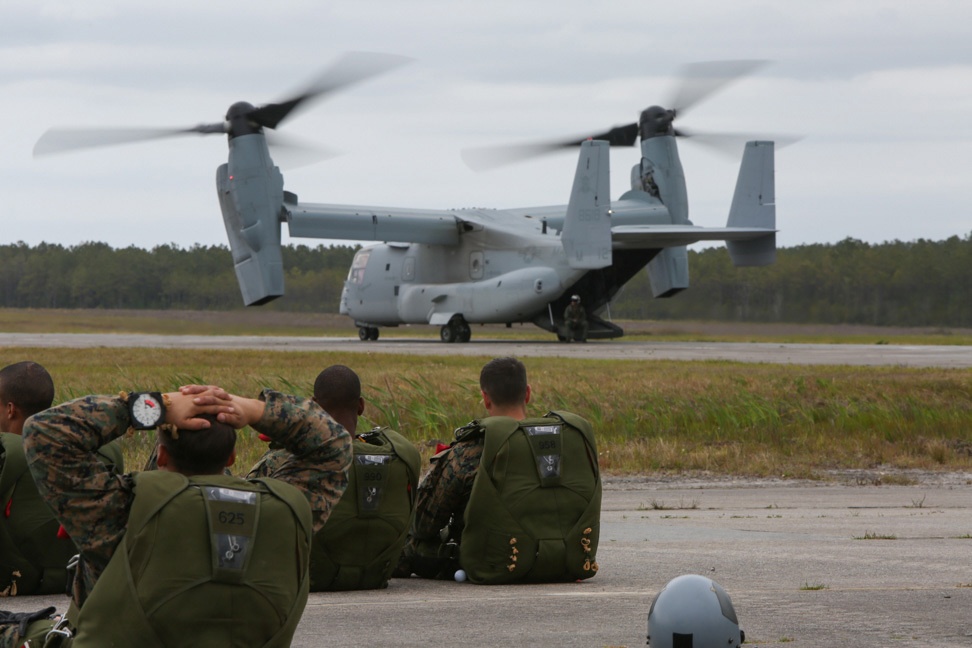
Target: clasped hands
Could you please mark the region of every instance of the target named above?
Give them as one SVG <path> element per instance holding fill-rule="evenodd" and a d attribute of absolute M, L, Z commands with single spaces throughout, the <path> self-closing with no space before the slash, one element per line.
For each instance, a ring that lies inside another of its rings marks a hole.
<path fill-rule="evenodd" d="M 202 430 L 211 427 L 210 421 L 198 417 L 202 414 L 216 415 L 218 421 L 237 429 L 256 423 L 262 418 L 265 406 L 264 401 L 234 395 L 216 385 L 184 385 L 175 392 L 165 393 L 166 407 L 165 422 L 184 430 Z"/>

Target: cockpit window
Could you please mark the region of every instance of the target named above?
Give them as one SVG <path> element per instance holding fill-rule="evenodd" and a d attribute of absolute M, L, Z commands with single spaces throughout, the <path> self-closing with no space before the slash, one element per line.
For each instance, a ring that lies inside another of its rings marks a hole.
<path fill-rule="evenodd" d="M 358 252 L 354 258 L 349 272 L 348 281 L 355 284 L 361 284 L 364 280 L 365 270 L 371 253 L 371 249 L 363 249 Z"/>

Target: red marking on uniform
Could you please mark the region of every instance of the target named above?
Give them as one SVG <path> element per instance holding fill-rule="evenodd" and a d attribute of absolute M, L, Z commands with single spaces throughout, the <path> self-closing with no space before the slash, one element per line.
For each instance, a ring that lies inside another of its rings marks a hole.
<path fill-rule="evenodd" d="M 69 535 L 64 528 L 63 525 L 59 525 L 59 527 L 56 534 L 58 539 L 71 540 Z"/>
<path fill-rule="evenodd" d="M 268 436 L 264 434 L 260 433 L 259 432 L 258 437 L 259 439 L 264 442 L 270 442 L 273 440 Z"/>
<path fill-rule="evenodd" d="M 9 518 L 11 514 L 11 512 L 12 498 L 6 503 L 5 510 L 5 517 Z"/>
<path fill-rule="evenodd" d="M 435 451 L 435 455 L 445 450 L 450 448 L 450 445 L 441 443 L 437 443 Z"/>

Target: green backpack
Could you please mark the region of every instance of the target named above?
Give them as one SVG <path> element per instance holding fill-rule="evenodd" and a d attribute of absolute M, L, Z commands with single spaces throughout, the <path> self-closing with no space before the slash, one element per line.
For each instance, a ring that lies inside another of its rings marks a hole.
<path fill-rule="evenodd" d="M 508 417 L 492 417 L 476 422 L 484 432 L 484 449 L 464 517 L 464 527 L 459 550 L 460 563 L 470 581 L 482 584 L 571 581 L 593 577 L 597 571 L 596 553 L 599 535 L 601 487 L 595 440 L 590 424 L 579 416 L 565 412 L 550 412 L 543 418 L 519 421 Z"/>
<path fill-rule="evenodd" d="M 329 591 L 385 588 L 402 552 L 411 521 L 421 462 L 420 454 L 413 444 L 400 434 L 388 428 L 377 428 L 356 438 L 352 445 L 353 461 L 348 473 L 349 482 L 344 494 L 333 510 L 322 530 L 315 535 L 312 548 L 310 574 L 312 591 Z"/>
<path fill-rule="evenodd" d="M 301 490 L 275 479 L 247 481 L 223 475 L 187 477 L 174 472 L 150 471 L 135 474 L 135 499 L 130 511 L 126 533 L 75 620 L 77 629 L 73 647 L 134 646 L 149 648 L 189 645 L 210 648 L 241 645 L 280 648 L 289 646 L 307 600 L 309 555 L 312 524 L 310 508 Z"/>
<path fill-rule="evenodd" d="M 67 564 L 77 550 L 72 540 L 58 533 L 60 526 L 51 510 L 39 493 L 28 468 L 20 435 L 4 433 L 0 435 L 0 509 L 0 595 L 52 594 L 65 592 L 68 580 Z M 113 471 L 118 472 L 124 467 L 120 448 L 110 444 L 100 450 L 100 457 Z"/>

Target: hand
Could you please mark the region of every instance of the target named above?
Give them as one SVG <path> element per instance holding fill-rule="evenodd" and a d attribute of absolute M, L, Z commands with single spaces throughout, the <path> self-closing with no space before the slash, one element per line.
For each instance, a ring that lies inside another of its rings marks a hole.
<path fill-rule="evenodd" d="M 179 392 L 185 395 L 199 395 L 208 394 L 214 396 L 218 399 L 223 400 L 231 400 L 232 396 L 221 387 L 214 385 L 204 385 L 191 384 L 179 387 Z"/>
<path fill-rule="evenodd" d="M 220 406 L 229 408 L 209 412 L 216 414 L 219 421 L 238 429 L 258 422 L 263 416 L 265 404 L 262 400 L 245 398 L 226 392 L 223 388 L 213 385 L 197 385 L 193 384 L 183 386 L 178 389 L 180 393 L 187 396 L 194 396 L 197 406 Z"/>
<path fill-rule="evenodd" d="M 237 415 L 237 409 L 234 405 L 233 397 L 224 390 L 216 386 L 186 385 L 177 392 L 171 392 L 164 395 L 167 401 L 166 414 L 166 423 L 174 425 L 179 429 L 192 430 L 202 430 L 210 427 L 209 421 L 198 417 L 202 414 L 209 414 L 217 416 L 221 421 L 223 416 L 233 417 Z"/>

